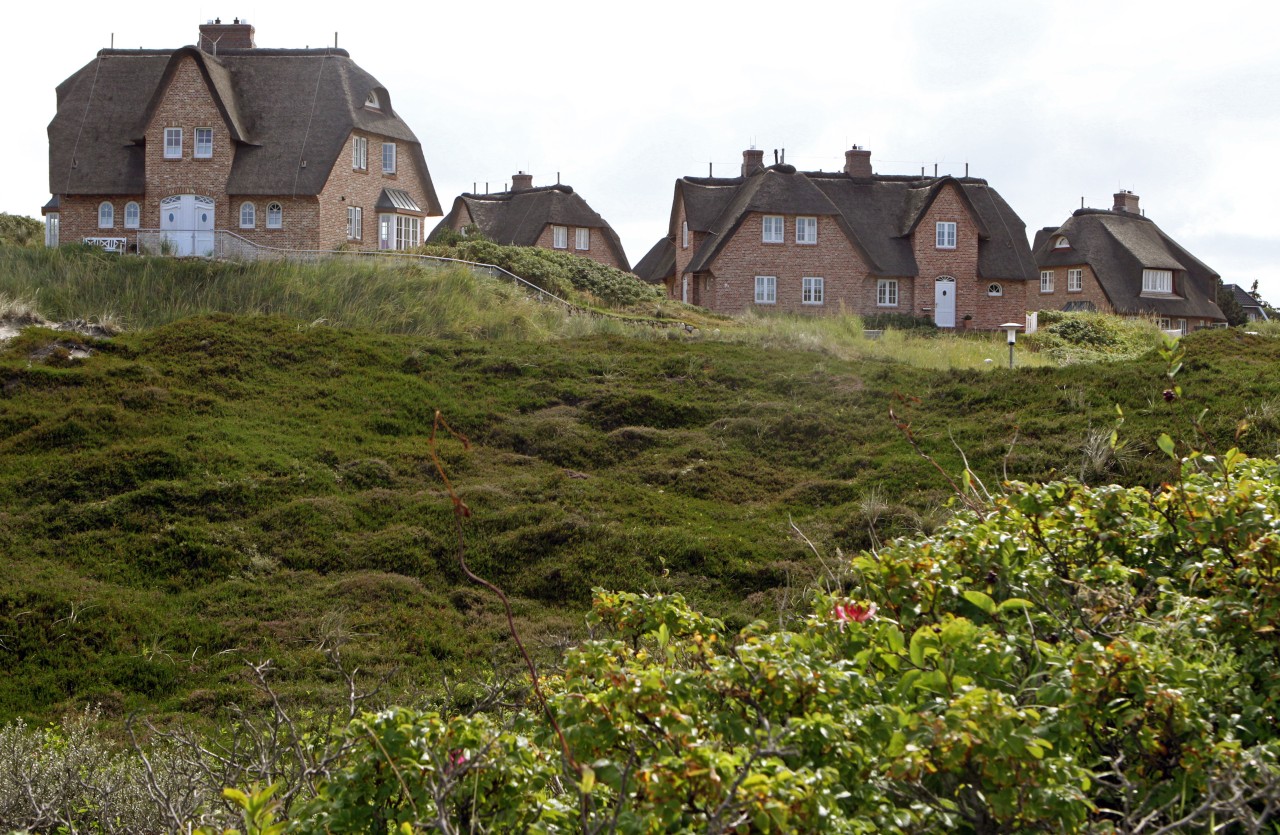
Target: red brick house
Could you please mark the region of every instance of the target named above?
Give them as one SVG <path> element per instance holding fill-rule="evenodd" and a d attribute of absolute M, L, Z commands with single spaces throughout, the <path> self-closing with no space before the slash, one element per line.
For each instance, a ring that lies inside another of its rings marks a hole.
<path fill-rule="evenodd" d="M 1063 225 L 1037 231 L 1033 248 L 1040 281 L 1027 287 L 1027 309 L 1091 310 L 1133 317 L 1154 317 L 1165 330 L 1187 331 L 1225 323 L 1225 318 L 1215 302 L 1219 275 L 1176 243 L 1139 210 L 1139 195 L 1125 190 L 1115 194 L 1112 210 L 1077 209 Z"/>
<path fill-rule="evenodd" d="M 482 195 L 465 193 L 456 198 L 452 208 L 432 232 L 432 238 L 445 230 L 462 231 L 473 225 L 487 238 L 499 244 L 537 247 L 568 252 L 626 271 L 630 268 L 619 237 L 608 223 L 570 186 L 558 183 L 550 186 L 533 187 L 531 174 L 520 172 L 512 176 L 511 190 Z"/>
<path fill-rule="evenodd" d="M 752 309 L 815 313 L 900 313 L 930 318 L 942 327 L 992 328 L 1024 317 L 1025 284 L 1036 275 L 1022 220 L 984 179 L 873 174 L 869 151 L 856 147 L 848 151 L 843 172 L 803 172 L 783 163 L 765 167 L 761 150 L 744 151 L 741 176 L 732 178 L 683 177 L 676 182 L 668 237 L 656 245 L 636 269 L 643 279 L 665 282 L 670 297 L 730 314 Z"/>
<path fill-rule="evenodd" d="M 161 242 L 176 254 L 212 255 L 226 239 L 285 249 L 404 248 L 422 243 L 424 217 L 442 214 L 419 141 L 393 108 L 388 90 L 340 49 L 258 49 L 247 21 L 201 25 L 199 45 L 163 50 L 104 50 L 57 88 L 57 113 L 48 128 L 50 189 L 53 196 L 44 211 L 51 244 L 93 240 L 114 246 L 152 248 Z"/>

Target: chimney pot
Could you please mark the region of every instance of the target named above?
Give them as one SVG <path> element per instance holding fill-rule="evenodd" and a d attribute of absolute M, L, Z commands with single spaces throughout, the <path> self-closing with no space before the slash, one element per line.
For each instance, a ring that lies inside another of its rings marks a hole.
<path fill-rule="evenodd" d="M 1121 189 L 1114 196 L 1113 211 L 1122 211 L 1134 214 L 1140 214 L 1139 205 L 1139 196 L 1130 191 Z"/>
<path fill-rule="evenodd" d="M 512 176 L 511 191 L 515 192 L 532 189 L 532 175 L 519 170 L 519 172 Z"/>
<path fill-rule="evenodd" d="M 248 22 L 237 17 L 233 24 L 222 24 L 220 18 L 215 18 L 212 22 L 199 26 L 199 49 L 210 52 L 228 49 L 251 49 L 255 47 L 254 37 L 255 29 Z"/>
<path fill-rule="evenodd" d="M 762 149 L 757 149 L 753 148 L 744 151 L 741 171 L 742 177 L 748 177 L 764 169 L 764 153 Z"/>
<path fill-rule="evenodd" d="M 871 151 L 855 144 L 851 149 L 845 152 L 846 160 L 844 170 L 848 176 L 858 178 L 869 178 L 873 176 L 873 172 L 870 159 Z"/>

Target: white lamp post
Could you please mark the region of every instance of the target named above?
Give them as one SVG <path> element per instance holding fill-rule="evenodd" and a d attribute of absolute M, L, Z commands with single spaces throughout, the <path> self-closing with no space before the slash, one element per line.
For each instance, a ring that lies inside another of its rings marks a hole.
<path fill-rule="evenodd" d="M 1022 325 L 1018 323 L 1006 323 L 1000 326 L 1006 331 L 1009 350 L 1009 369 L 1014 368 L 1014 348 L 1016 340 L 1017 332 Z"/>

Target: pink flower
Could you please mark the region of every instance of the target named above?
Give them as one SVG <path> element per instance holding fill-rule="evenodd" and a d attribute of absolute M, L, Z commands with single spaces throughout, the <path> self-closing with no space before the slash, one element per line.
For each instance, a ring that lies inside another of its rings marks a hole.
<path fill-rule="evenodd" d="M 834 619 L 839 622 L 840 627 L 843 631 L 845 624 L 850 622 L 863 623 L 872 618 L 877 610 L 876 604 L 872 603 L 864 605 L 853 603 L 841 603 L 834 606 L 833 613 Z"/>
<path fill-rule="evenodd" d="M 448 769 L 452 770 L 466 763 L 468 759 L 464 751 L 460 749 L 454 749 L 448 753 Z"/>

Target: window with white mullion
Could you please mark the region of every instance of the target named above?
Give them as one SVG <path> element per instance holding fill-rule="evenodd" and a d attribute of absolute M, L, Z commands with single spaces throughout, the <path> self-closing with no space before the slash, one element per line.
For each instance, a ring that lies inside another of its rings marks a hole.
<path fill-rule="evenodd" d="M 936 248 L 941 249 L 952 249 L 956 248 L 957 235 L 956 232 L 957 224 L 954 222 L 943 222 L 941 221 L 936 223 Z"/>
<path fill-rule="evenodd" d="M 762 242 L 767 243 L 783 243 L 785 240 L 785 227 L 783 216 L 764 215 L 762 225 Z"/>
<path fill-rule="evenodd" d="M 164 132 L 164 157 L 167 159 L 180 159 L 182 156 L 182 134 L 183 132 L 181 128 L 166 128 Z"/>
<path fill-rule="evenodd" d="M 1159 293 L 1168 294 L 1172 293 L 1172 271 L 1164 270 L 1144 269 L 1142 291 L 1148 293 Z"/>
<path fill-rule="evenodd" d="M 802 304 L 813 305 L 820 305 L 824 304 L 824 277 L 802 277 Z"/>
<path fill-rule="evenodd" d="M 1041 271 L 1040 276 L 1040 293 L 1052 293 L 1054 290 L 1054 271 Z"/>
<path fill-rule="evenodd" d="M 817 217 L 796 217 L 796 244 L 817 244 Z"/>
<path fill-rule="evenodd" d="M 382 153 L 383 157 L 382 164 L 383 174 L 392 174 L 396 173 L 396 143 L 383 143 L 382 148 Z"/>
<path fill-rule="evenodd" d="M 755 276 L 755 295 L 754 299 L 757 304 L 776 304 L 776 276 Z"/>
<path fill-rule="evenodd" d="M 575 231 L 575 249 L 584 251 L 590 249 L 590 228 L 577 228 Z"/>
<path fill-rule="evenodd" d="M 368 148 L 367 137 L 355 136 L 353 140 L 352 166 L 354 170 L 358 170 L 362 171 L 367 170 L 368 164 L 367 156 Z"/>
<path fill-rule="evenodd" d="M 552 246 L 556 249 L 567 249 L 568 245 L 568 228 L 563 226 L 552 226 L 553 236 Z"/>
<path fill-rule="evenodd" d="M 195 157 L 200 158 L 211 158 L 213 155 L 213 132 L 212 128 L 195 128 Z"/>
<path fill-rule="evenodd" d="M 884 307 L 895 307 L 899 305 L 898 294 L 898 281 L 895 279 L 879 279 L 877 282 L 877 306 Z"/>
<path fill-rule="evenodd" d="M 1083 281 L 1082 283 L 1083 272 L 1083 268 L 1076 268 L 1067 270 L 1067 288 L 1068 292 L 1081 292 L 1083 288 Z"/>

